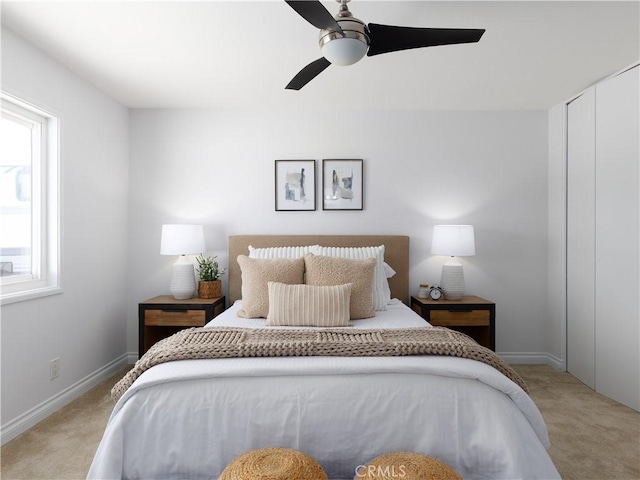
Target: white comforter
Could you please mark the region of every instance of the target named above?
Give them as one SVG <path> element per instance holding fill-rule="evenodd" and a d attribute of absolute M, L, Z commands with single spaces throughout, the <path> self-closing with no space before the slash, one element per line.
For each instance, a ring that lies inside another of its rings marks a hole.
<path fill-rule="evenodd" d="M 408 357 L 308 357 L 244 358 L 181 361 L 158 365 L 145 372 L 117 402 L 87 478 L 168 479 L 215 479 L 234 457 L 249 450 L 264 447 L 293 447 L 316 458 L 331 479 L 354 479 L 356 467 L 381 454 L 393 451 L 412 451 L 433 455 L 454 467 L 465 479 L 553 479 L 560 478 L 545 449 L 549 444 L 546 428 L 538 409 L 526 393 L 492 367 L 476 361 L 454 357 L 416 356 Z M 354 328 L 389 328 L 429 326 L 399 301 L 372 319 L 354 321 Z M 237 304 L 213 321 L 213 325 L 264 327 L 264 320 L 247 320 L 236 317 Z"/>

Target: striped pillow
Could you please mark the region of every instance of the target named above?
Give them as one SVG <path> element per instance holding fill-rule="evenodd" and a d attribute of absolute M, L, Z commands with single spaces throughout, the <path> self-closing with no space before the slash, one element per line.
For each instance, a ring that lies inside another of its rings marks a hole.
<path fill-rule="evenodd" d="M 261 258 L 265 259 L 274 258 L 301 258 L 305 255 L 312 252 L 312 249 L 317 246 L 293 246 L 271 247 L 254 247 L 250 244 L 248 247 L 250 258 Z"/>
<path fill-rule="evenodd" d="M 320 286 L 300 284 L 294 285 L 268 281 L 269 309 L 266 322 L 266 326 L 299 326 L 340 327 L 349 326 L 350 314 L 350 306 L 351 284 L 328 286 Z"/>

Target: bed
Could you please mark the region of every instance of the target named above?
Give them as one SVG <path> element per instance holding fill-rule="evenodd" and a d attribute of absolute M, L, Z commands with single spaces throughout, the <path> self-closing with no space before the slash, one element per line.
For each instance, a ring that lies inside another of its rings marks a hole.
<path fill-rule="evenodd" d="M 555 479 L 560 477 L 546 450 L 549 445 L 546 427 L 538 409 L 522 387 L 489 364 L 474 359 L 445 355 L 352 356 L 339 353 L 331 355 L 202 358 L 163 362 L 147 369 L 127 383 L 115 405 L 87 478 L 213 479 L 238 455 L 261 447 L 293 447 L 317 459 L 331 480 L 353 479 L 359 466 L 386 452 L 411 451 L 434 456 L 452 466 L 466 479 Z M 424 332 L 431 327 L 408 307 L 409 238 L 405 236 L 291 236 L 245 235 L 229 237 L 229 308 L 206 326 L 211 329 L 261 333 L 274 331 L 294 333 L 332 329 L 316 327 L 266 326 L 264 319 L 237 316 L 250 301 L 242 298 L 242 274 L 238 256 L 248 256 L 250 246 L 256 249 L 318 245 L 324 247 L 384 247 L 384 264 L 391 300 L 372 317 L 350 321 L 350 326 L 336 330 L 352 336 L 354 332 Z"/>

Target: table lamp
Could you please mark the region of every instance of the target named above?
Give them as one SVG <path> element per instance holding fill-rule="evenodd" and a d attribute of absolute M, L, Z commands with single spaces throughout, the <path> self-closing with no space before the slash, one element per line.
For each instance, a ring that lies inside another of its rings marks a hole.
<path fill-rule="evenodd" d="M 458 300 L 462 298 L 464 294 L 464 277 L 462 265 L 457 261 L 455 257 L 462 256 L 475 256 L 474 230 L 472 225 L 435 225 L 433 231 L 431 253 L 435 255 L 450 256 L 450 259 L 443 265 L 442 270 L 440 287 L 442 288 L 445 299 L 452 300 Z"/>
<path fill-rule="evenodd" d="M 187 259 L 186 255 L 193 254 L 200 254 L 206 251 L 204 239 L 203 225 L 173 224 L 162 225 L 161 246 L 161 255 L 179 255 L 178 259 L 172 268 L 172 273 L 170 285 L 170 293 L 176 299 L 188 299 L 193 297 L 196 286 L 193 263 Z"/>

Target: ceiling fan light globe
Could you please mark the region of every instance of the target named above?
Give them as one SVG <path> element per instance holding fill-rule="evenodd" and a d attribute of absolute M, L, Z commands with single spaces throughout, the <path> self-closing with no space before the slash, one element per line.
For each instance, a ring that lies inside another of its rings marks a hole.
<path fill-rule="evenodd" d="M 336 38 L 322 45 L 321 50 L 323 56 L 332 64 L 342 66 L 346 66 L 354 64 L 364 57 L 368 49 L 368 45 L 359 39 L 353 38 Z"/>

